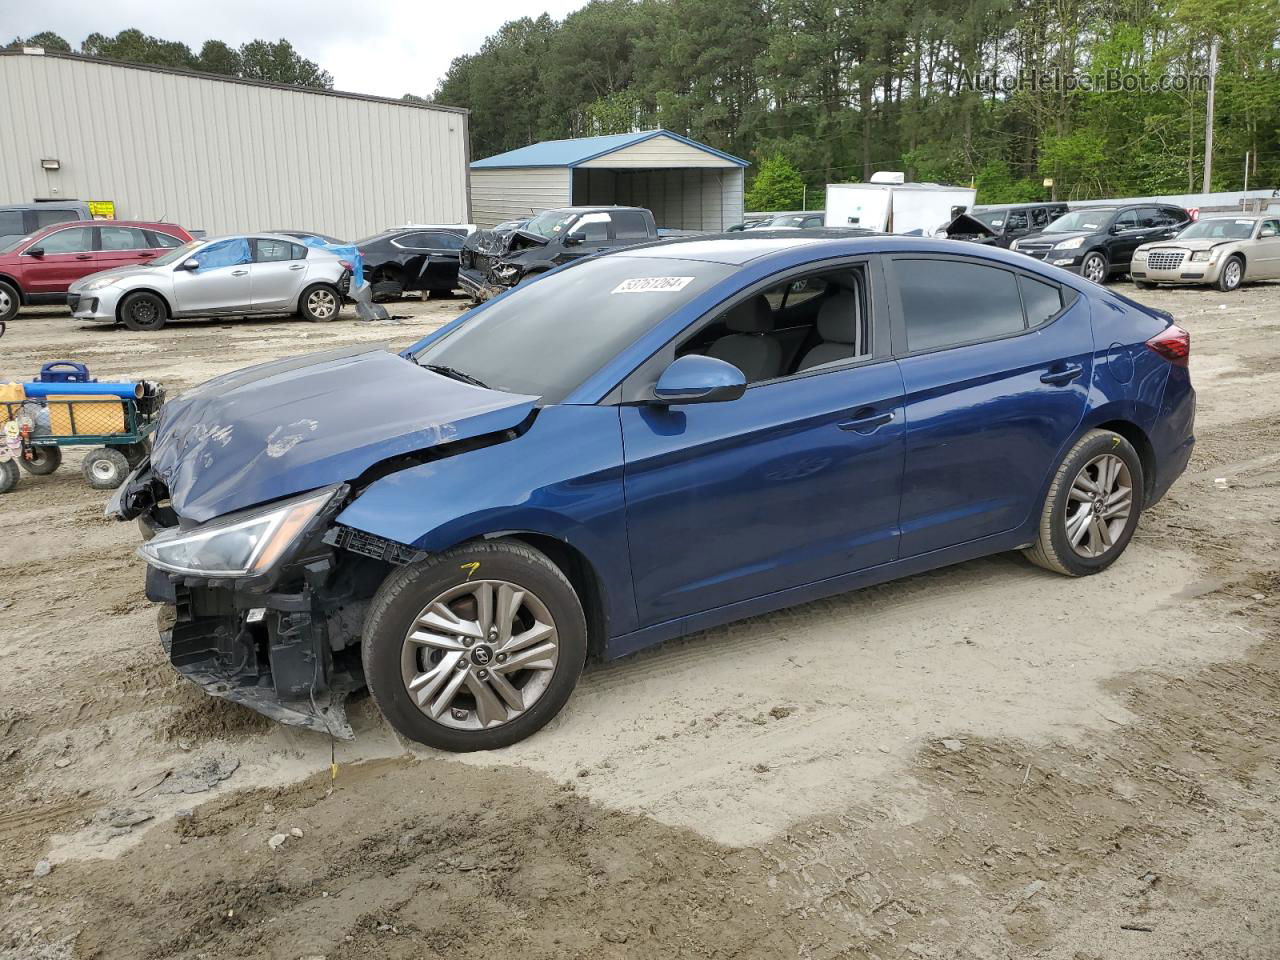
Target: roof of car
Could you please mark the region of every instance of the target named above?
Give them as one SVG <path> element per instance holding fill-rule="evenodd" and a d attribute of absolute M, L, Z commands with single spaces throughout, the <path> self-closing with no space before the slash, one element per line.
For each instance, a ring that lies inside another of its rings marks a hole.
<path fill-rule="evenodd" d="M 177 224 L 161 221 L 144 221 L 122 220 L 96 219 L 92 220 L 64 221 L 41 228 L 45 230 L 73 227 L 98 226 L 113 226 L 146 228 L 167 227 L 182 229 Z"/>

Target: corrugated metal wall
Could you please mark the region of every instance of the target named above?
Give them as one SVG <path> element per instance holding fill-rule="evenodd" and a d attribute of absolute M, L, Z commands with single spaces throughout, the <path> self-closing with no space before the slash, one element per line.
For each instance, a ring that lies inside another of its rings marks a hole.
<path fill-rule="evenodd" d="M 476 224 L 484 229 L 508 220 L 526 218 L 537 211 L 571 205 L 571 171 L 564 167 L 525 167 L 521 168 L 480 168 L 471 170 L 472 215 Z"/>
<path fill-rule="evenodd" d="M 0 203 L 26 202 L 36 198 L 113 200 L 120 218 L 164 219 L 212 234 L 274 228 L 305 228 L 353 240 L 405 222 L 452 223 L 469 221 L 467 178 L 467 118 L 464 112 L 283 89 L 55 56 L 3 55 L 0 64 Z M 57 158 L 61 170 L 43 171 L 41 158 Z"/>
<path fill-rule="evenodd" d="M 646 207 L 651 210 L 659 227 L 693 230 L 719 231 L 742 222 L 743 170 L 737 167 L 718 169 L 687 169 L 615 170 L 580 167 L 574 170 L 573 203 L 578 204 L 616 204 Z"/>

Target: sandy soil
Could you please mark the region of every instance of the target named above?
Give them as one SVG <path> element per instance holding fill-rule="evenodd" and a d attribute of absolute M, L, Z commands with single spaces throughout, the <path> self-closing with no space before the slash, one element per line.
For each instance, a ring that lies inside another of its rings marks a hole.
<path fill-rule="evenodd" d="M 132 526 L 109 523 L 72 463 L 52 477 L 25 479 L 0 507 L 0 957 L 450 957 L 606 957 L 989 958 L 1274 960 L 1280 953 L 1280 496 L 1280 285 L 1223 294 L 1189 289 L 1139 294 L 1192 330 L 1200 444 L 1187 474 L 1144 520 L 1127 555 L 1103 576 L 1071 581 L 1031 567 L 1015 556 L 994 557 L 744 622 L 588 671 L 564 715 L 528 743 L 464 761 L 401 743 L 364 699 L 352 704 L 356 742 L 336 745 L 201 695 L 172 673 L 156 641 Z M 177 388 L 260 359 L 358 342 L 407 344 L 456 314 L 461 301 L 395 304 L 400 324 L 253 322 L 176 325 L 156 335 L 82 328 L 52 309 L 22 316 L 0 344 L 0 376 L 31 376 L 45 359 L 86 359 L 98 375 L 139 374 Z"/>

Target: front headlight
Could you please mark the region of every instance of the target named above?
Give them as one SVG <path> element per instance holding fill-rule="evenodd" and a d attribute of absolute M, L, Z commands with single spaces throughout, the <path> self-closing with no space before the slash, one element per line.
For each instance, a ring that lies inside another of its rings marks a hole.
<path fill-rule="evenodd" d="M 1084 237 L 1077 237 L 1072 239 L 1061 241 L 1054 245 L 1054 249 L 1062 250 L 1075 249 L 1081 247 L 1084 241 Z"/>
<path fill-rule="evenodd" d="M 104 277 L 100 278 L 91 278 L 85 281 L 78 289 L 85 291 L 91 291 L 101 289 L 115 284 L 118 278 L 112 277 Z"/>
<path fill-rule="evenodd" d="M 241 577 L 265 573 L 278 562 L 308 524 L 331 499 L 338 488 L 334 486 L 266 506 L 231 514 L 187 531 L 173 529 L 162 531 L 138 549 L 138 554 L 151 565 L 174 573 L 216 577 Z"/>
<path fill-rule="evenodd" d="M 509 264 L 498 264 L 493 269 L 494 275 L 499 279 L 505 281 L 512 279 L 520 272 L 517 266 Z"/>
<path fill-rule="evenodd" d="M 1147 260 L 1148 251 L 1143 248 L 1139 248 L 1134 252 L 1133 257 L 1136 260 Z"/>
<path fill-rule="evenodd" d="M 1200 262 L 1211 261 L 1216 258 L 1217 253 L 1216 249 L 1204 250 L 1192 252 L 1191 260 Z"/>

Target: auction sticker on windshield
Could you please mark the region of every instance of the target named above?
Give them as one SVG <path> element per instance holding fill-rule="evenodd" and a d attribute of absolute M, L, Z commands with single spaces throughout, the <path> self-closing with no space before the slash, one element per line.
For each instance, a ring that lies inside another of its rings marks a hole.
<path fill-rule="evenodd" d="M 681 290 L 692 281 L 694 277 L 667 276 L 665 277 L 652 277 L 632 278 L 622 281 L 612 290 L 610 294 L 649 292 L 675 292 Z"/>

